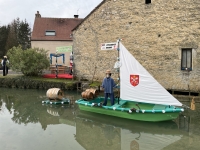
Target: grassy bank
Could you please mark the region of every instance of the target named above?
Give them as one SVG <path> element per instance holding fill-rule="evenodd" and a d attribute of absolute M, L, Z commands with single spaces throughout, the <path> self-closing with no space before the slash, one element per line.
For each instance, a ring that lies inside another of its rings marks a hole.
<path fill-rule="evenodd" d="M 13 74 L 12 75 L 4 76 L 0 76 L 0 87 L 15 88 L 32 89 L 45 89 L 54 88 L 54 87 L 66 90 L 74 90 L 76 89 L 76 85 L 77 81 L 76 80 L 66 79 L 54 79 L 44 78 L 40 76 L 36 77 L 28 77 L 23 75 Z"/>
<path fill-rule="evenodd" d="M 97 88 L 102 83 L 98 82 L 95 82 L 91 83 L 88 81 L 80 81 L 69 79 L 44 78 L 40 76 L 36 77 L 29 77 L 19 74 L 10 74 L 6 76 L 0 76 L 0 87 L 13 88 L 32 89 L 41 89 L 58 88 L 65 90 L 76 90 L 77 88 L 77 83 L 83 82 L 88 84 L 86 88 L 91 88 L 89 87 Z"/>

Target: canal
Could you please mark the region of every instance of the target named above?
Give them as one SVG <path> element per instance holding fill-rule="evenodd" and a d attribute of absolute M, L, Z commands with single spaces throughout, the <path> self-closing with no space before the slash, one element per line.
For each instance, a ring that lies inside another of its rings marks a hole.
<path fill-rule="evenodd" d="M 14 89 L 0 88 L 0 150 L 70 150 L 173 150 L 198 150 L 200 146 L 200 103 L 196 103 L 196 110 L 193 111 L 188 109 L 175 120 L 173 121 L 153 123 L 135 121 L 89 113 L 79 111 L 78 105 L 52 105 L 42 104 L 42 101 L 46 99 L 46 90 L 18 89 Z M 72 96 L 76 99 L 80 98 L 80 92 L 72 91 L 64 91 L 65 95 Z M 184 104 L 190 106 L 190 103 L 186 102 Z"/>

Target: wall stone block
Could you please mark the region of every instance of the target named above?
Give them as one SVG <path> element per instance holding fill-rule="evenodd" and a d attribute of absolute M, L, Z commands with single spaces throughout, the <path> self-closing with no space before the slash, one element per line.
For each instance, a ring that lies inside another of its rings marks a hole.
<path fill-rule="evenodd" d="M 114 65 L 117 55 L 117 51 L 102 51 L 100 48 L 101 43 L 115 42 L 119 38 L 123 38 L 122 43 L 130 52 L 150 73 L 156 79 L 167 89 L 171 89 L 188 90 L 188 81 L 189 83 L 190 90 L 199 91 L 200 79 L 200 26 L 199 22 L 200 2 L 199 0 L 184 0 L 184 2 L 177 0 L 152 0 L 152 3 L 147 5 L 144 0 L 125 0 L 121 1 L 117 0 L 104 0 L 106 1 L 91 14 L 88 17 L 77 29 L 73 31 L 74 39 L 74 54 L 75 72 L 78 77 L 84 77 L 91 81 L 94 74 L 96 80 L 102 80 L 105 75 L 105 70 L 110 69 L 115 73 Z M 193 48 L 193 61 L 192 59 L 193 70 L 188 73 L 181 70 L 181 48 Z M 117 72 L 112 76 L 117 79 Z"/>

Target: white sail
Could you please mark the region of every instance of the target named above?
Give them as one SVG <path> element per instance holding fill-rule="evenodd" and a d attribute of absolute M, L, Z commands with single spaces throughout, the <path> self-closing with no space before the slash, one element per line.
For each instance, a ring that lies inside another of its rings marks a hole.
<path fill-rule="evenodd" d="M 150 74 L 133 56 L 120 42 L 120 60 L 121 64 L 120 71 L 120 98 L 124 100 L 127 100 L 141 102 L 157 104 L 171 105 L 178 106 L 182 106 L 182 104 L 175 98 L 163 87 L 153 78 Z"/>

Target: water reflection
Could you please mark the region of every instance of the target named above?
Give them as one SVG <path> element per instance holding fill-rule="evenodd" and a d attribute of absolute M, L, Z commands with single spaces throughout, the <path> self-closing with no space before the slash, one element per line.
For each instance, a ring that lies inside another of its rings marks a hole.
<path fill-rule="evenodd" d="M 73 149 L 77 150 L 81 149 L 92 150 L 113 150 L 147 150 L 169 150 L 173 149 L 177 150 L 184 149 L 199 149 L 200 143 L 199 144 L 200 136 L 200 104 L 196 102 L 196 110 L 192 111 L 188 109 L 174 121 L 153 123 L 135 121 L 91 113 L 84 112 L 79 110 L 77 105 L 72 106 L 66 105 L 49 105 L 40 103 L 46 98 L 46 90 L 31 90 L 9 89 L 1 88 L 0 99 L 0 129 L 1 127 L 0 136 L 1 146 L 4 150 L 17 149 L 23 150 L 27 149 L 31 150 L 38 149 L 46 149 L 50 150 L 57 149 Z M 77 98 L 79 98 L 80 93 L 72 92 L 64 92 Z M 23 141 L 27 141 L 29 138 L 31 142 L 20 142 Z M 190 102 L 185 104 L 189 106 Z"/>
<path fill-rule="evenodd" d="M 45 130 L 48 124 L 60 124 L 60 119 L 61 121 L 63 117 L 67 119 L 68 118 L 72 116 L 74 117 L 74 113 L 77 108 L 77 107 L 70 108 L 70 106 L 68 105 L 53 105 L 41 104 L 42 100 L 46 99 L 46 91 L 42 90 L 34 90 L 8 89 L 10 90 L 5 89 L 1 89 L 1 93 L 3 93 L 4 94 L 0 94 L 1 98 L 1 101 L 0 106 L 2 106 L 1 111 L 3 112 L 4 109 L 6 109 L 14 116 L 11 118 L 13 122 L 18 124 L 22 124 L 22 123 L 26 125 L 29 123 L 41 123 L 43 129 Z M 78 96 L 74 91 L 70 95 L 74 94 L 72 95 Z"/>
<path fill-rule="evenodd" d="M 76 140 L 86 149 L 91 149 L 100 150 L 104 149 L 127 150 L 147 150 L 145 149 L 152 150 L 159 150 L 165 148 L 170 145 L 180 140 L 186 134 L 179 130 L 178 131 L 178 126 L 174 121 L 167 122 L 151 123 L 145 122 L 141 122 L 128 120 L 115 118 L 107 116 L 106 117 L 101 115 L 93 114 L 83 112 L 78 115 L 76 122 Z"/>
<path fill-rule="evenodd" d="M 74 136 L 76 132 L 75 127 L 75 115 L 74 111 L 76 111 L 77 107 L 72 108 L 67 105 L 59 106 L 42 105 L 42 100 L 46 99 L 46 91 L 42 90 L 33 90 L 11 89 L 7 89 L 1 88 L 0 99 L 1 99 L 0 108 L 0 139 L 1 143 L 0 145 L 0 149 L 5 150 L 13 150 L 11 149 L 20 150 L 33 150 L 38 149 L 59 150 L 64 149 L 75 150 L 79 150 L 85 149 L 75 140 Z M 67 94 L 73 94 L 76 98 L 76 92 L 72 92 Z"/>
<path fill-rule="evenodd" d="M 75 127 L 75 111 L 77 108 L 78 107 L 72 108 L 71 108 L 67 105 L 62 106 L 58 105 L 43 105 L 43 106 L 46 111 L 44 116 L 43 114 L 43 118 L 42 116 L 39 121 L 41 124 L 43 129 L 46 130 L 47 126 L 48 125 L 52 125 L 52 124 L 56 125 L 57 124 L 65 124 L 70 125 Z"/>

